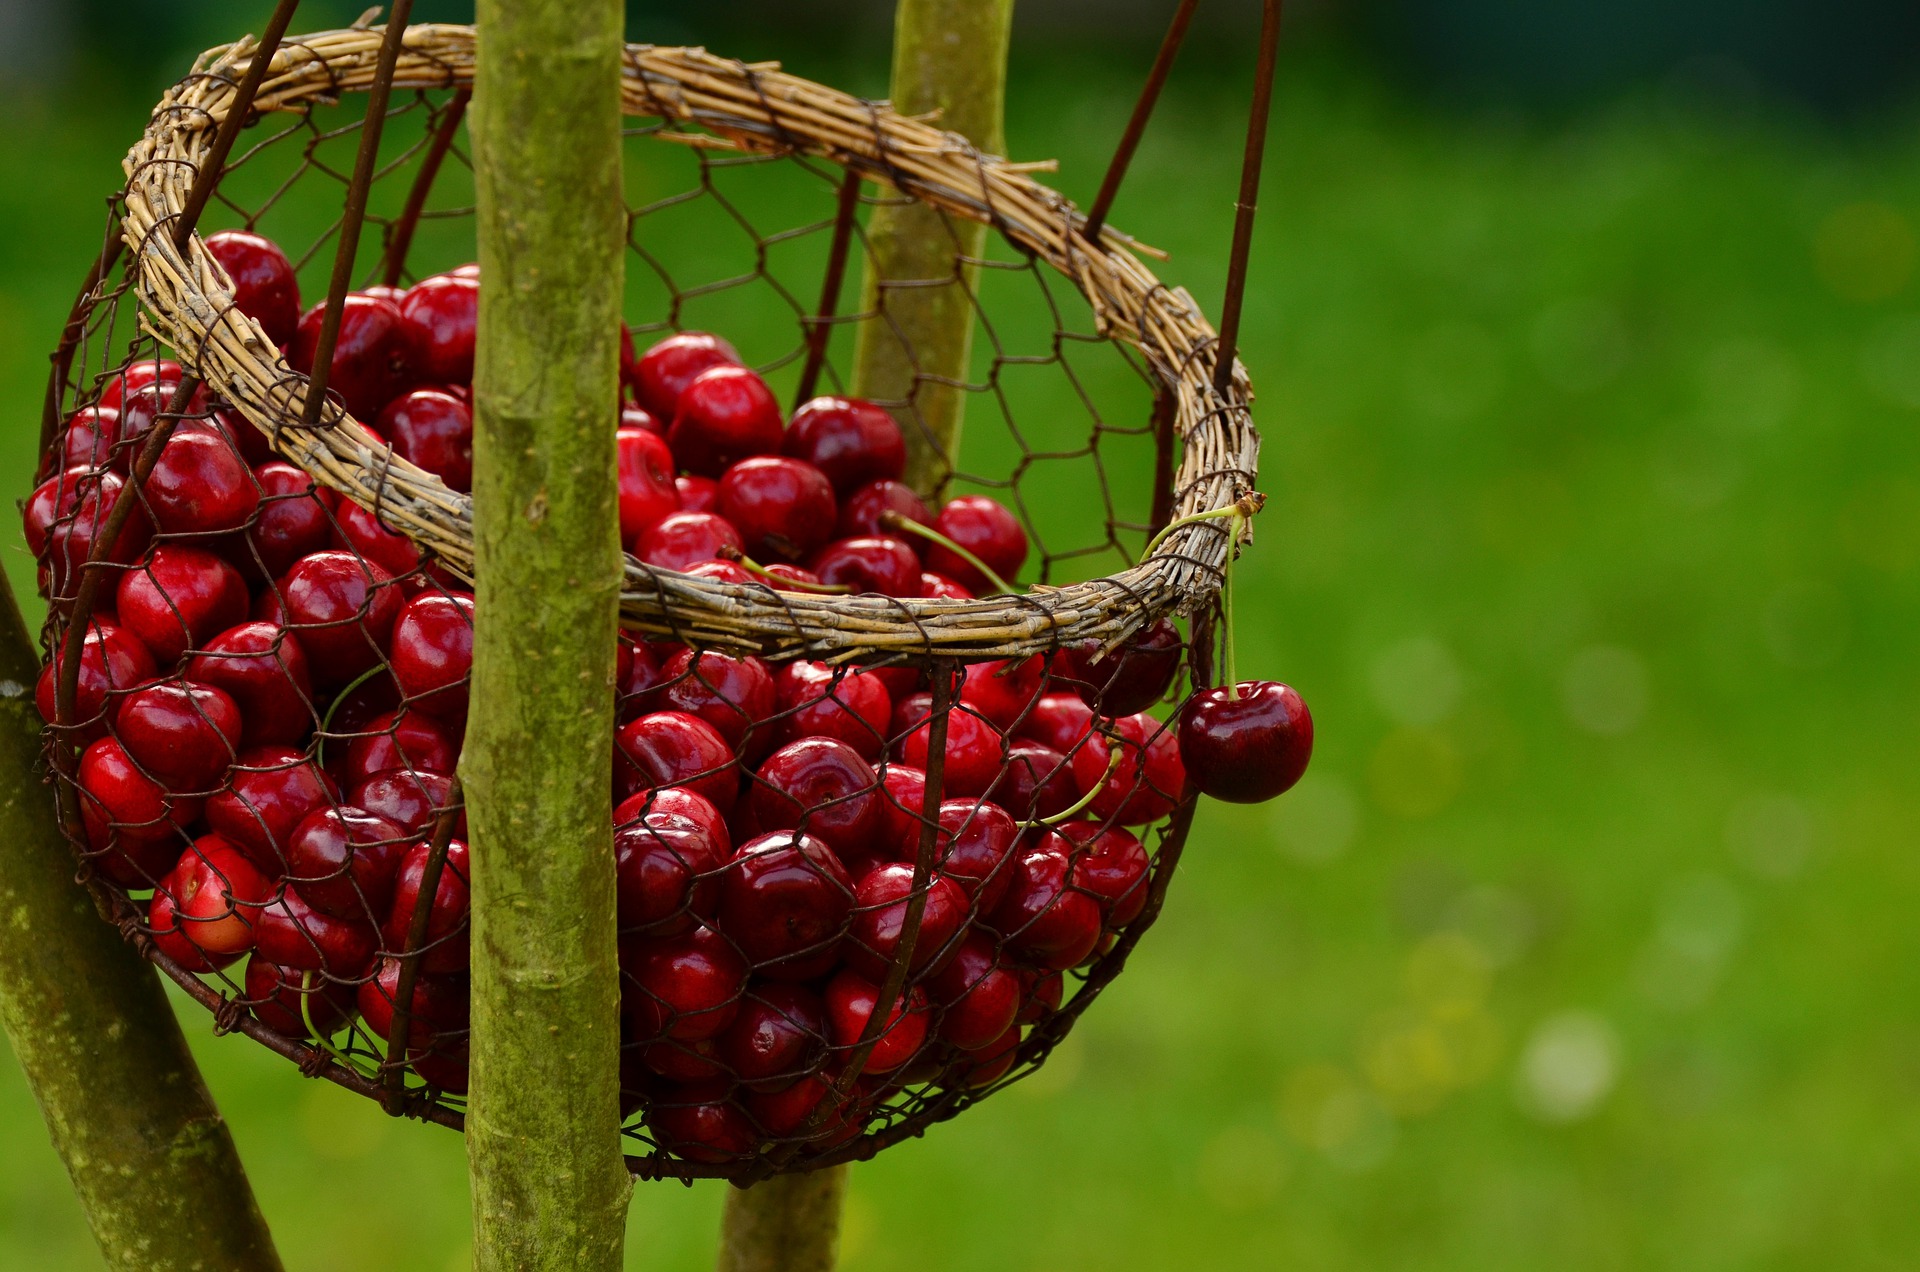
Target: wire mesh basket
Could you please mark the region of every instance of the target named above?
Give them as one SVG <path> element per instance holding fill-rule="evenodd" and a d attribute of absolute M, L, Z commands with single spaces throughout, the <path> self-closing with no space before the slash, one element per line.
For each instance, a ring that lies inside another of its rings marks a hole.
<path fill-rule="evenodd" d="M 629 45 L 624 59 L 629 245 L 626 316 L 635 347 L 704 348 L 793 407 L 788 456 L 807 412 L 848 411 L 856 342 L 907 339 L 890 315 L 916 290 L 950 288 L 974 314 L 974 353 L 964 378 L 921 367 L 878 416 L 940 458 L 933 481 L 862 502 L 842 472 L 812 544 L 775 535 L 668 549 L 627 526 L 615 791 L 622 933 L 622 1088 L 635 1173 L 744 1181 L 873 1155 L 1033 1071 L 1116 974 L 1159 911 L 1194 812 L 1163 707 L 1210 683 L 1214 617 L 1234 532 L 1223 520 L 1173 521 L 1248 505 L 1258 451 L 1245 378 L 1191 298 L 1152 276 L 1145 248 L 960 136 L 778 70 L 684 49 Z M 470 456 L 434 429 L 467 408 L 464 372 L 408 336 L 403 357 L 361 361 L 353 305 L 382 316 L 428 290 L 471 294 L 472 176 L 459 131 L 474 69 L 471 27 L 352 29 L 211 50 L 155 109 L 56 357 L 45 417 L 42 484 L 25 511 L 49 606 L 39 698 L 66 825 L 101 911 L 216 1020 L 395 1112 L 459 1128 L 466 1074 L 466 857 L 457 772 L 473 617 Z M 843 304 L 877 210 L 910 203 L 990 233 L 947 277 L 888 280 Z M 732 497 L 733 466 L 674 462 L 680 517 Z M 627 368 L 626 423 L 674 439 L 675 422 L 637 353 Z M 248 262 L 282 244 L 286 277 L 331 283 L 319 305 L 264 293 Z M 966 463 L 941 449 L 929 406 L 940 394 L 967 407 Z M 850 565 L 830 553 L 851 539 L 891 545 Z M 1000 538 L 956 543 L 971 507 Z"/>

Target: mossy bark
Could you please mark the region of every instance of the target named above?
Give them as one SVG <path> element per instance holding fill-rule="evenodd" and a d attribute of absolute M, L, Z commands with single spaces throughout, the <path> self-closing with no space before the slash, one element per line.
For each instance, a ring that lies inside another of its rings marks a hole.
<path fill-rule="evenodd" d="M 867 232 L 870 251 L 863 283 L 862 312 L 878 312 L 858 328 L 853 383 L 854 393 L 892 403 L 909 445 L 906 481 L 927 496 L 939 494 L 953 468 L 960 442 L 966 393 L 953 386 L 967 381 L 975 319 L 972 294 L 976 270 L 963 262 L 981 256 L 988 227 L 956 219 L 919 204 L 885 205 L 874 210 Z M 1013 0 L 901 0 L 896 10 L 891 97 L 895 109 L 912 114 L 939 111 L 939 125 L 967 137 L 981 152 L 1004 152 L 1004 89 Z"/>
<path fill-rule="evenodd" d="M 482 293 L 476 366 L 474 521 L 477 585 L 472 708 L 461 768 L 473 838 L 473 997 L 472 1086 L 467 1125 L 478 1269 L 619 1269 L 630 1186 L 618 1131 L 618 1003 L 610 781 L 619 568 L 614 440 L 623 249 L 619 86 L 623 14 L 619 0 L 479 0 L 476 85 L 470 115 L 476 176 Z"/>
<path fill-rule="evenodd" d="M 74 882 L 75 861 L 59 830 L 52 795 L 39 774 L 41 723 L 31 697 L 39 659 L 4 574 L 0 571 L 0 1020 L 42 1111 L 107 1266 L 134 1272 L 200 1269 L 222 1272 L 275 1272 L 282 1267 L 229 1133 L 197 1069 L 156 974 L 114 930 L 102 923 L 88 894 Z"/>
<path fill-rule="evenodd" d="M 723 1218 L 717 1272 L 832 1272 L 837 1260 L 841 1219 L 848 1174 L 847 1167 L 841 1166 L 808 1173 L 776 1177 L 747 1189 L 729 1189 Z"/>

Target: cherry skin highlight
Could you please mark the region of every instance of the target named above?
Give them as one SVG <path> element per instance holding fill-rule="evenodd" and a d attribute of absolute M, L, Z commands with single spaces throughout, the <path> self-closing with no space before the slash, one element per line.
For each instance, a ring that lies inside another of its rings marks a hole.
<path fill-rule="evenodd" d="M 778 404 L 760 376 L 743 367 L 723 365 L 711 368 L 694 379 L 679 396 L 667 437 L 673 453 L 683 467 L 695 474 L 718 478 L 733 464 L 755 455 L 778 455 L 784 431 Z"/>
<path fill-rule="evenodd" d="M 759 974 L 778 981 L 808 981 L 834 967 L 853 905 L 852 885 L 837 857 L 823 841 L 810 835 L 781 831 L 762 835 L 741 845 L 724 877 L 717 923 Z"/>
<path fill-rule="evenodd" d="M 1222 686 L 1196 693 L 1181 713 L 1178 734 L 1179 753 L 1198 788 L 1214 798 L 1237 803 L 1255 803 L 1276 797 L 1291 788 L 1305 771 L 1312 752 L 1313 724 L 1305 703 L 1293 688 L 1273 681 L 1240 682 L 1236 699 Z"/>
<path fill-rule="evenodd" d="M 906 452 L 900 428 L 888 411 L 866 400 L 836 397 L 817 397 L 802 405 L 793 415 L 783 442 L 784 453 L 812 464 L 830 480 L 835 491 L 844 496 L 876 481 L 897 481 L 905 468 Z"/>
<path fill-rule="evenodd" d="M 666 338 L 652 346 L 636 362 L 632 379 L 640 405 L 658 419 L 671 421 L 675 414 L 680 396 L 699 375 L 718 366 L 740 366 L 740 357 L 729 343 L 717 336 L 701 332 L 684 332 Z"/>

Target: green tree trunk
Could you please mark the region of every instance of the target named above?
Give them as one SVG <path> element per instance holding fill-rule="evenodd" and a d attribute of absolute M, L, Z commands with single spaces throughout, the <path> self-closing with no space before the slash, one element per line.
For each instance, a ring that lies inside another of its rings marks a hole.
<path fill-rule="evenodd" d="M 942 381 L 966 382 L 974 324 L 971 291 L 975 270 L 961 261 L 981 255 L 987 226 L 953 219 L 920 204 L 877 207 L 866 232 L 871 248 L 863 285 L 862 312 L 883 311 L 858 328 L 853 388 L 858 395 L 907 404 L 895 408 L 908 444 L 907 482 L 928 496 L 940 493 L 957 457 L 966 394 Z M 1004 152 L 1004 89 L 1013 0 L 900 0 L 896 13 L 891 94 L 894 108 L 909 115 L 938 111 L 940 126 L 964 135 L 985 153 Z M 940 285 L 906 285 L 917 281 L 949 280 Z"/>
<path fill-rule="evenodd" d="M 871 250 L 864 278 L 862 311 L 885 310 L 858 328 L 852 391 L 861 396 L 908 403 L 895 409 L 908 444 L 907 482 L 926 497 L 936 497 L 953 468 L 960 442 L 965 394 L 930 377 L 962 382 L 966 377 L 975 320 L 969 291 L 975 274 L 961 259 L 980 256 L 987 226 L 947 219 L 920 204 L 877 208 L 866 231 Z M 938 110 L 942 126 L 963 135 L 988 154 L 1004 151 L 1004 97 L 1013 0 L 899 0 L 895 21 L 891 95 L 896 110 L 915 114 Z M 727 1195 L 717 1272 L 829 1272 L 835 1265 L 848 1168 L 838 1166 L 800 1176 L 780 1177 Z M 939 287 L 888 287 L 890 281 L 952 279 Z"/>
<path fill-rule="evenodd" d="M 618 1005 L 610 771 L 620 558 L 614 448 L 623 245 L 619 86 L 623 14 L 621 0 L 479 0 L 476 86 L 470 115 L 476 176 L 482 293 L 476 368 L 474 523 L 477 585 L 472 710 L 461 768 L 473 836 L 473 1033 L 468 1135 L 478 1269 L 618 1269 L 631 1184 L 618 1135 Z"/>
<path fill-rule="evenodd" d="M 281 1265 L 228 1131 L 203 1082 L 155 973 L 100 919 L 87 893 L 74 883 L 75 861 L 58 828 L 52 797 L 39 775 L 41 722 L 31 699 L 39 659 L 4 573 L 0 570 L 0 916 L 0 1021 L 33 1090 L 108 1267 L 135 1272 L 199 1269 L 222 1272 L 277 1272 Z"/>

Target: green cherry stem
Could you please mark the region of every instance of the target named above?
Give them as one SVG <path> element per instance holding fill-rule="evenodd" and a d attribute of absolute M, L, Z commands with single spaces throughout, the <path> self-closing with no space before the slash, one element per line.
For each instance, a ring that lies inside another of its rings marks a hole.
<path fill-rule="evenodd" d="M 316 753 L 316 762 L 324 764 L 326 743 L 330 735 L 330 726 L 335 715 L 352 692 L 383 671 L 388 670 L 387 664 L 380 662 L 350 682 L 336 694 L 321 721 L 319 729 L 319 743 Z"/>
<path fill-rule="evenodd" d="M 343 1067 L 370 1081 L 378 1075 L 364 1072 L 350 1056 L 338 1049 L 327 1035 L 317 1029 L 310 1009 L 312 970 L 302 972 L 300 995 L 300 1010 L 302 1019 L 310 1035 L 321 1049 L 332 1059 Z"/>
<path fill-rule="evenodd" d="M 896 512 L 888 511 L 881 516 L 880 521 L 885 528 L 899 530 L 922 537 L 951 551 L 977 570 L 1000 593 L 1012 594 L 1015 590 L 1002 577 L 975 554 L 939 531 L 915 521 Z"/>
<path fill-rule="evenodd" d="M 719 558 L 735 563 L 752 575 L 778 590 L 834 595 L 846 595 L 855 592 L 851 585 L 837 584 L 813 583 L 772 574 L 767 568 L 730 545 L 721 545 L 718 551 Z"/>
<path fill-rule="evenodd" d="M 1117 744 L 1109 747 L 1109 758 L 1105 775 L 1100 783 L 1095 784 L 1092 790 L 1083 796 L 1070 807 L 1052 816 L 1018 823 L 1024 829 L 1053 826 L 1074 818 L 1088 807 L 1104 788 L 1121 761 L 1122 753 Z"/>

